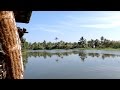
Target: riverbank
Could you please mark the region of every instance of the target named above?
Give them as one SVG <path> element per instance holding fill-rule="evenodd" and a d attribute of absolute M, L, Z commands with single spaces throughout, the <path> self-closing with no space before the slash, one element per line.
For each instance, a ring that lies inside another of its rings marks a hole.
<path fill-rule="evenodd" d="M 50 49 L 53 50 L 113 50 L 111 51 L 116 50 L 114 51 L 119 50 L 120 50 L 120 48 L 115 49 L 113 48 L 76 48 L 72 49 Z M 28 50 L 22 50 L 23 53 L 24 51 L 24 53 L 28 51 Z M 32 51 L 36 51 L 38 50 L 34 50 Z M 46 50 L 47 50 L 47 49 L 46 48 Z M 29 51 L 30 51 L 31 50 L 29 50 Z"/>
<path fill-rule="evenodd" d="M 111 51 L 116 50 L 120 50 L 120 48 L 115 49 L 113 48 L 77 48 L 73 49 L 50 49 L 53 50 L 113 50 Z M 22 53 L 25 53 L 29 50 L 22 50 Z M 36 51 L 38 50 L 34 50 L 32 51 Z M 0 52 L 2 52 L 1 49 Z"/>
<path fill-rule="evenodd" d="M 120 50 L 120 48 L 116 49 L 112 48 L 88 48 L 84 50 Z"/>

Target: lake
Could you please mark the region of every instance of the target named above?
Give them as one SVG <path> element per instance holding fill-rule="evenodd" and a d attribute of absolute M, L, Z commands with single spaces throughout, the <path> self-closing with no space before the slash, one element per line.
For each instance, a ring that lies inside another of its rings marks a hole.
<path fill-rule="evenodd" d="M 24 77 L 26 79 L 120 79 L 120 51 L 100 50 L 38 50 L 34 51 L 29 51 L 23 54 L 24 68 L 25 68 Z"/>

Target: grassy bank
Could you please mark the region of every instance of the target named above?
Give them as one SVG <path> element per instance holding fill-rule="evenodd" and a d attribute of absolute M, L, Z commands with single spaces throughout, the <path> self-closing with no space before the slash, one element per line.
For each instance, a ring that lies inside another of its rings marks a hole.
<path fill-rule="evenodd" d="M 115 49 L 113 48 L 77 48 L 80 50 L 120 50 L 120 48 Z"/>
<path fill-rule="evenodd" d="M 119 52 L 120 48 L 115 49 L 113 48 L 76 48 L 74 49 L 50 49 L 53 50 L 118 50 Z M 23 54 L 27 52 L 29 50 L 22 50 L 22 52 Z M 0 52 L 2 52 L 1 49 Z"/>
<path fill-rule="evenodd" d="M 53 50 L 120 50 L 120 48 L 115 49 L 113 48 L 75 48 L 73 49 L 50 49 Z M 26 52 L 28 50 L 24 50 L 21 52 Z M 47 49 L 46 48 L 46 50 L 47 50 Z"/>

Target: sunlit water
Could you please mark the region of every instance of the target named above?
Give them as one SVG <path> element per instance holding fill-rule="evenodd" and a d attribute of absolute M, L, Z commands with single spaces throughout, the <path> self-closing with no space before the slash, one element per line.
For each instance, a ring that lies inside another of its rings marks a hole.
<path fill-rule="evenodd" d="M 94 50 L 74 50 L 76 51 L 70 50 L 45 50 L 47 51 L 41 50 L 43 51 L 30 51 L 26 53 L 23 55 L 25 71 L 24 74 L 24 78 L 27 79 L 120 79 L 120 51 L 112 51 Z"/>

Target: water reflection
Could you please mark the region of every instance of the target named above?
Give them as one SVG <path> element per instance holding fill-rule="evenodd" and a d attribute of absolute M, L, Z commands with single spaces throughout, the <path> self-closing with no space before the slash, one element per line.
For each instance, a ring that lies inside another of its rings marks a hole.
<path fill-rule="evenodd" d="M 85 53 L 84 52 L 84 51 L 80 51 L 82 52 L 78 52 L 80 53 L 78 54 L 82 61 L 84 62 L 85 58 L 87 58 L 87 54 Z"/>
<path fill-rule="evenodd" d="M 28 61 L 28 57 L 35 57 L 33 58 L 43 57 L 44 59 L 51 58 L 54 56 L 56 56 L 56 61 L 57 63 L 60 59 L 64 59 L 64 57 L 72 55 L 76 55 L 80 57 L 80 60 L 84 62 L 86 58 L 87 60 L 87 57 L 91 57 L 93 58 L 97 57 L 95 58 L 100 58 L 104 60 L 106 58 L 111 58 L 120 57 L 120 55 L 112 54 L 97 53 L 88 53 L 83 50 L 84 51 L 77 51 L 63 52 L 54 52 L 56 53 L 49 52 L 43 51 L 45 52 L 29 52 L 23 53 L 23 58 L 24 66 L 25 68 L 25 65 Z"/>
<path fill-rule="evenodd" d="M 79 58 L 82 62 L 86 62 L 84 61 L 89 59 L 86 59 L 91 57 L 92 58 L 99 58 L 105 60 L 105 58 L 111 58 L 120 57 L 120 55 L 114 54 L 100 53 L 93 53 L 87 52 L 83 50 L 79 51 L 67 51 L 59 52 L 55 51 L 57 52 L 53 52 L 43 51 L 44 52 L 38 51 L 39 52 L 35 51 L 37 52 L 30 51 L 32 52 L 23 52 L 22 56 L 23 54 L 23 61 L 24 67 L 26 70 L 26 65 L 28 62 L 29 58 L 33 57 L 36 58 L 43 58 L 47 60 L 49 60 L 49 58 L 55 59 L 55 60 L 57 63 L 61 60 L 65 60 L 66 58 L 67 57 L 72 56 L 79 57 L 78 60 Z M 5 62 L 3 62 L 4 58 L 2 56 L 4 55 L 1 55 L 2 53 L 0 55 L 0 61 L 1 59 L 0 64 L 2 64 L 3 67 Z M 1 72 L 0 75 L 2 75 Z M 116 60 L 115 58 L 114 60 Z M 0 69 L 1 71 L 1 67 Z M 3 71 L 3 68 L 2 69 Z"/>
<path fill-rule="evenodd" d="M 95 57 L 100 57 L 100 54 L 98 53 L 88 53 L 88 56 Z M 104 54 L 103 53 L 103 55 L 104 55 Z"/>

